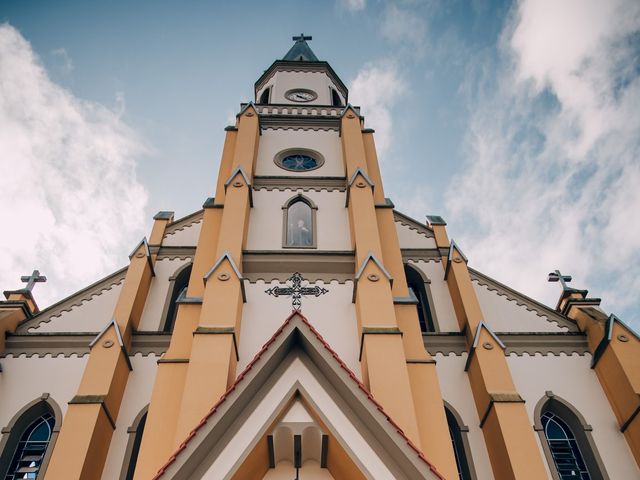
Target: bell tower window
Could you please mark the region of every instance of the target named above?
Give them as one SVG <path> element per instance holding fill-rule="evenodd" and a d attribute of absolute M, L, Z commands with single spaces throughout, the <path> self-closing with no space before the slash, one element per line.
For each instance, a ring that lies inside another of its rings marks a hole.
<path fill-rule="evenodd" d="M 269 87 L 265 89 L 260 96 L 259 102 L 257 103 L 264 104 L 268 104 L 271 90 L 271 87 Z"/>
<path fill-rule="evenodd" d="M 316 248 L 316 216 L 317 206 L 309 199 L 300 194 L 291 199 L 282 207 L 284 215 L 283 224 L 284 229 L 283 234 L 283 248 Z"/>
<path fill-rule="evenodd" d="M 331 94 L 332 102 L 332 106 L 342 106 L 342 101 L 338 93 L 335 89 L 331 88 Z"/>

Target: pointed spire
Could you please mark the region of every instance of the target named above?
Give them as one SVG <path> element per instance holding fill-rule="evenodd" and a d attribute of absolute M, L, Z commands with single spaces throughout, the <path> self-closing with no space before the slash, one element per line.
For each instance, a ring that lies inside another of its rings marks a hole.
<path fill-rule="evenodd" d="M 295 36 L 291 38 L 296 42 L 287 53 L 283 58 L 283 60 L 290 61 L 306 61 L 315 62 L 319 61 L 318 59 L 309 46 L 306 41 L 308 40 L 312 40 L 312 36 L 305 36 L 304 34 L 300 34 L 300 36 Z"/>

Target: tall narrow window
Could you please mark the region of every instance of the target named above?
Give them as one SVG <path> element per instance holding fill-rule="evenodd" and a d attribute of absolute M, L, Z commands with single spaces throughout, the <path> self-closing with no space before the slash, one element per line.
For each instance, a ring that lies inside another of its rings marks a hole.
<path fill-rule="evenodd" d="M 268 104 L 269 102 L 270 93 L 271 87 L 269 87 L 264 90 L 261 95 L 259 101 L 260 104 Z"/>
<path fill-rule="evenodd" d="M 316 244 L 315 219 L 315 212 L 317 208 L 313 202 L 302 195 L 298 195 L 292 199 L 283 206 L 284 214 L 284 239 L 283 246 L 291 248 L 315 248 Z"/>
<path fill-rule="evenodd" d="M 332 102 L 332 106 L 342 106 L 342 101 L 338 93 L 335 89 L 331 89 Z"/>
<path fill-rule="evenodd" d="M 59 413 L 59 409 L 52 400 L 48 398 L 48 394 L 44 394 L 43 397 L 26 406 L 23 410 L 16 415 L 7 428 L 2 439 L 2 452 L 0 456 L 0 477 L 6 480 L 29 479 L 43 478 L 59 426 L 56 422 L 56 417 Z"/>
<path fill-rule="evenodd" d="M 418 303 L 416 305 L 422 333 L 423 332 L 435 332 L 436 330 L 428 294 L 425 285 L 425 281 L 420 273 L 416 269 L 405 263 L 405 274 L 410 292 L 414 296 Z"/>
<path fill-rule="evenodd" d="M 163 332 L 170 332 L 173 330 L 177 313 L 178 306 L 177 302 L 180 298 L 182 296 L 186 295 L 186 289 L 187 289 L 192 268 L 192 264 L 187 265 L 189 266 L 184 267 L 177 273 L 173 279 L 173 286 L 166 311 L 165 321 L 163 327 Z"/>
<path fill-rule="evenodd" d="M 552 477 L 556 480 L 600 480 L 607 478 L 604 465 L 597 451 L 595 443 L 592 437 L 592 428 L 575 408 L 566 401 L 551 392 L 546 392 L 545 396 L 537 405 L 535 409 L 535 422 L 534 429 L 539 432 L 541 442 Z"/>
<path fill-rule="evenodd" d="M 469 458 L 467 458 L 467 450 L 463 433 L 460 424 L 453 413 L 449 409 L 445 407 L 446 415 L 455 457 L 458 473 L 459 480 L 472 480 L 471 470 L 469 464 Z"/>
<path fill-rule="evenodd" d="M 120 476 L 121 480 L 133 480 L 143 434 L 146 422 L 148 405 L 137 415 L 132 424 L 128 429 L 129 437 L 125 453 L 124 462 Z"/>

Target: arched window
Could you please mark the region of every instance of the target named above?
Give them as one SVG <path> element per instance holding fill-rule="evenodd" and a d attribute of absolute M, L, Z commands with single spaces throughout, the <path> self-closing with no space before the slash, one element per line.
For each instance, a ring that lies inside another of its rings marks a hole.
<path fill-rule="evenodd" d="M 261 104 L 268 104 L 270 95 L 271 87 L 269 87 L 264 90 L 261 95 L 258 103 Z"/>
<path fill-rule="evenodd" d="M 0 478 L 8 480 L 43 478 L 59 428 L 61 418 L 60 411 L 55 402 L 49 399 L 48 394 L 44 394 L 43 396 L 23 408 L 3 431 L 4 435 L 1 443 L 2 451 L 0 458 Z"/>
<path fill-rule="evenodd" d="M 405 263 L 404 269 L 407 282 L 410 292 L 410 296 L 415 297 L 418 315 L 422 332 L 437 332 L 432 309 L 432 304 L 429 293 L 426 286 L 428 282 L 418 270 Z"/>
<path fill-rule="evenodd" d="M 535 410 L 536 420 L 534 428 L 538 431 L 549 468 L 554 479 L 559 480 L 577 479 L 582 480 L 599 480 L 607 478 L 602 462 L 596 449 L 591 434 L 592 429 L 574 407 L 564 400 L 556 396 L 551 392 L 547 392 L 546 397 L 539 402 Z"/>
<path fill-rule="evenodd" d="M 186 296 L 186 290 L 188 286 L 192 268 L 192 263 L 179 269 L 174 276 L 170 278 L 172 284 L 171 294 L 168 299 L 169 303 L 165 308 L 166 313 L 164 317 L 165 319 L 163 327 L 163 332 L 170 332 L 173 330 L 177 313 L 179 298 Z"/>
<path fill-rule="evenodd" d="M 445 401 L 445 411 L 455 457 L 459 480 L 476 480 L 475 470 L 474 470 L 468 441 L 466 437 L 468 429 L 462 422 L 459 416 Z"/>
<path fill-rule="evenodd" d="M 288 248 L 316 248 L 316 214 L 317 206 L 309 199 L 300 194 L 291 199 L 282 207 L 284 212 L 283 230 L 283 247 Z"/>
<path fill-rule="evenodd" d="M 125 453 L 124 460 L 120 476 L 120 480 L 133 480 L 143 434 L 147 416 L 148 406 L 146 406 L 136 417 L 131 425 L 127 430 L 129 437 Z"/>
<path fill-rule="evenodd" d="M 342 106 L 342 101 L 338 93 L 335 89 L 331 89 L 332 105 L 333 106 Z"/>

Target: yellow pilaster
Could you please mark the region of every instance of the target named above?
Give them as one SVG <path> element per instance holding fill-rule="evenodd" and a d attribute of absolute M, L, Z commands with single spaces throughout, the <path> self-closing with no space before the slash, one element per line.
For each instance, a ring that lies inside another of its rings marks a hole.
<path fill-rule="evenodd" d="M 567 316 L 575 321 L 580 329 L 587 334 L 589 348 L 592 353 L 592 367 L 595 371 L 616 417 L 619 426 L 639 466 L 640 464 L 640 339 L 637 334 L 614 315 L 608 316 L 598 308 L 599 300 L 586 298 L 586 292 L 578 291 L 577 295 L 567 296 L 559 306 L 565 311 Z"/>
<path fill-rule="evenodd" d="M 6 334 L 14 332 L 20 322 L 39 312 L 39 310 L 33 298 L 31 291 L 23 289 L 12 291 L 5 291 L 4 293 L 6 300 L 0 302 L 0 354 L 4 353 Z"/>
<path fill-rule="evenodd" d="M 231 172 L 223 184 L 219 181 L 219 187 L 223 192 L 224 206 L 222 210 L 216 245 L 212 246 L 216 259 L 204 277 L 205 281 L 202 306 L 197 327 L 192 332 L 193 338 L 174 438 L 175 446 L 181 442 L 226 390 L 235 379 L 244 292 L 242 282 L 242 251 L 245 244 L 252 198 L 251 184 L 259 140 L 259 126 L 258 115 L 253 105 L 249 105 L 238 116 L 237 136 L 230 167 L 224 166 Z"/>
<path fill-rule="evenodd" d="M 359 335 L 361 340 L 360 351 L 363 379 L 374 396 L 414 443 L 420 447 L 421 443 L 415 411 L 414 400 L 401 331 L 397 322 L 392 293 L 392 279 L 381 262 L 383 252 L 380 239 L 373 191 L 375 187 L 367 174 L 367 159 L 360 118 L 351 107 L 347 107 L 342 118 L 341 127 L 342 147 L 349 183 L 347 195 L 347 202 L 352 240 L 355 244 L 356 260 L 359 269 L 356 275 L 355 301 Z"/>
<path fill-rule="evenodd" d="M 438 248 L 449 248 L 449 255 L 443 257 L 443 265 L 446 279 L 460 328 L 466 335 L 469 354 L 466 367 L 477 410 L 495 478 L 504 479 L 537 479 L 546 478 L 546 470 L 522 399 L 516 390 L 504 352 L 505 348 L 501 341 L 494 335 L 483 321 L 481 309 L 471 282 L 465 258 L 454 242 L 449 243 L 444 222 L 431 222 Z"/>
<path fill-rule="evenodd" d="M 422 450 L 445 478 L 454 478 L 458 475 L 455 458 L 451 442 L 442 442 L 443 438 L 448 438 L 449 432 L 441 391 L 437 374 L 435 362 L 425 348 L 415 305 L 393 301 L 397 323 L 402 335 L 404 349 Z M 375 187 L 373 192 L 383 260 L 385 266 L 394 280 L 392 286 L 392 294 L 394 298 L 405 299 L 410 295 L 406 281 L 403 262 L 393 214 L 393 206 L 388 204 L 385 198 L 372 130 L 363 130 L 363 138 L 367 163 L 367 173 Z"/>
<path fill-rule="evenodd" d="M 187 293 L 190 303 L 179 303 L 169 348 L 158 363 L 158 367 L 134 478 L 138 480 L 147 480 L 153 476 L 175 449 L 176 430 L 191 353 L 194 335 L 199 323 L 205 286 L 204 277 L 216 260 L 216 249 L 222 219 L 225 196 L 225 182 L 229 177 L 234 160 L 238 131 L 238 127 L 227 127 L 224 145 L 219 169 L 215 199 L 208 199 L 204 205 L 203 219 L 188 286 Z"/>
<path fill-rule="evenodd" d="M 69 479 L 91 479 L 100 478 L 119 411 L 131 367 L 128 354 L 132 332 L 138 326 L 153 274 L 156 255 L 152 253 L 145 238 L 131 254 L 128 270 L 111 321 L 92 343 L 89 358 L 76 395 L 70 403 L 46 474 L 46 480 Z M 162 212 L 156 216 L 151 236 L 154 241 L 161 241 L 166 226 L 173 218 L 171 212 Z"/>

